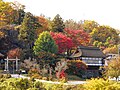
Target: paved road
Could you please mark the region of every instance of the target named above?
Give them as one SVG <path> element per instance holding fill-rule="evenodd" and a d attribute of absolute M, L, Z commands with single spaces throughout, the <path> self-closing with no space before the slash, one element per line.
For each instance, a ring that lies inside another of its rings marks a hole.
<path fill-rule="evenodd" d="M 77 84 L 85 84 L 87 82 L 85 81 L 68 81 L 68 84 L 76 85 Z"/>
<path fill-rule="evenodd" d="M 69 82 L 65 83 L 65 85 L 70 85 L 83 84 L 87 82 L 85 81 L 67 81 Z M 26 78 L 30 79 L 31 78 L 27 77 L 21 75 L 15 74 L 11 74 L 12 77 L 17 78 Z M 43 80 L 36 79 L 36 80 L 44 83 L 45 81 L 47 83 L 60 84 L 60 82 L 55 82 Z"/>
<path fill-rule="evenodd" d="M 69 82 L 65 83 L 65 85 L 71 85 L 84 84 L 87 82 L 85 81 L 67 81 Z M 17 78 L 26 78 L 30 79 L 31 78 L 27 77 L 21 75 L 15 74 L 11 74 L 12 77 Z M 36 80 L 44 83 L 45 81 L 47 83 L 60 84 L 60 82 L 55 82 L 43 80 L 36 79 Z M 117 80 L 114 78 L 108 78 L 111 80 Z M 120 80 L 120 75 L 119 78 L 118 80 Z"/>

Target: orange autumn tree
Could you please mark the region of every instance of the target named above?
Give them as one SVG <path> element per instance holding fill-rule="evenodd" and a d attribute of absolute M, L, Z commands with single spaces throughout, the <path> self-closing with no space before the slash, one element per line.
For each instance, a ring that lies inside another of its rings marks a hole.
<path fill-rule="evenodd" d="M 19 48 L 17 48 L 9 50 L 7 54 L 8 58 L 12 58 L 11 59 L 18 57 L 19 59 L 21 51 Z"/>
<path fill-rule="evenodd" d="M 41 27 L 36 30 L 36 34 L 38 35 L 44 31 L 49 31 L 49 24 L 47 19 L 43 16 L 36 17 L 38 18 L 38 21 L 41 26 Z"/>

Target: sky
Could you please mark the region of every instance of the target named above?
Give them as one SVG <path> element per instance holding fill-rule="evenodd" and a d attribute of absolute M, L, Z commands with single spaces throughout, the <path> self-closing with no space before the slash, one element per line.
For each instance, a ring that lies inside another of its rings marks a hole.
<path fill-rule="evenodd" d="M 25 5 L 25 10 L 26 12 L 30 12 L 35 15 L 39 16 L 39 15 L 43 14 L 47 17 L 50 17 L 52 19 L 54 18 L 56 14 L 60 14 L 61 17 L 65 20 L 72 19 L 76 21 L 85 20 L 93 20 L 97 22 L 101 25 L 107 25 L 120 30 L 120 0 L 3 0 L 5 1 L 12 2 L 17 1 L 22 4 Z"/>

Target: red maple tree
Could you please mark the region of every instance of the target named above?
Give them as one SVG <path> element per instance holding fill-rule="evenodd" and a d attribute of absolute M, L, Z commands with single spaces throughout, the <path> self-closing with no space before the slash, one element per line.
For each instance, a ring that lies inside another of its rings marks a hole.
<path fill-rule="evenodd" d="M 74 30 L 66 28 L 65 30 L 64 30 L 66 35 L 71 39 L 72 39 L 72 41 L 74 45 L 74 47 L 80 46 L 81 45 L 85 45 L 85 46 L 89 44 L 90 42 L 90 38 L 89 34 L 82 30 Z"/>
<path fill-rule="evenodd" d="M 57 33 L 51 32 L 51 35 L 55 41 L 58 46 L 59 53 L 62 53 L 73 47 L 73 43 L 71 38 L 68 37 L 62 33 Z"/>

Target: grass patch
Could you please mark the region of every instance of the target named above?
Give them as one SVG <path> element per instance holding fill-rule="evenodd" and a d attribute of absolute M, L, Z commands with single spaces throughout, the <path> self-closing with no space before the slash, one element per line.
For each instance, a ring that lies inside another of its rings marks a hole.
<path fill-rule="evenodd" d="M 74 80 L 79 81 L 86 81 L 86 79 L 81 78 L 75 75 L 68 75 L 67 77 L 69 81 L 73 80 L 74 82 Z"/>

